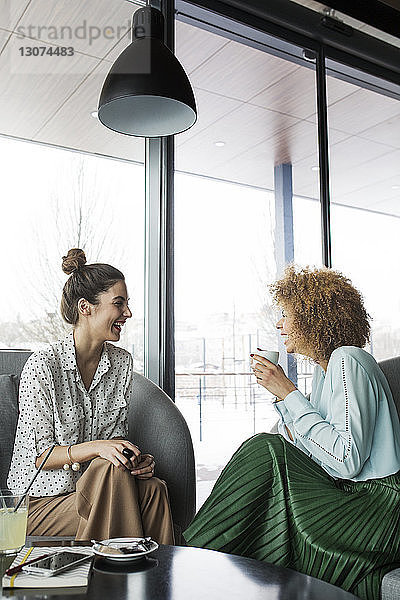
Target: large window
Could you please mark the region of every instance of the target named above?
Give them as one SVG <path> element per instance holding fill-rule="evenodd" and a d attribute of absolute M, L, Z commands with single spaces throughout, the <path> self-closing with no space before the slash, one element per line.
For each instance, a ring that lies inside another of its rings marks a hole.
<path fill-rule="evenodd" d="M 348 275 L 364 295 L 368 312 L 372 318 L 371 351 L 378 361 L 400 354 L 400 326 L 398 317 L 400 305 L 400 285 L 396 266 L 400 228 L 399 194 L 400 196 L 400 86 L 397 91 L 398 98 L 392 85 L 390 95 L 385 94 L 385 81 L 380 81 L 381 93 L 368 89 L 365 85 L 340 82 L 347 88 L 347 95 L 328 106 L 329 129 L 340 129 L 347 136 L 339 142 L 331 141 L 330 148 L 332 251 L 333 266 Z M 329 75 L 327 82 L 328 98 L 337 84 L 337 79 Z M 358 72 L 358 79 L 361 83 L 366 75 Z M 334 65 L 339 70 L 341 65 Z"/>
<path fill-rule="evenodd" d="M 274 313 L 266 302 L 266 285 L 275 272 L 273 241 L 273 199 L 271 194 L 228 183 L 211 181 L 191 175 L 177 174 L 176 179 L 176 402 L 188 421 L 195 446 L 198 469 L 200 499 L 203 492 L 216 477 L 223 465 L 242 441 L 257 431 L 269 430 L 276 419 L 267 392 L 256 385 L 249 371 L 249 354 L 258 347 L 275 348 Z"/>
<path fill-rule="evenodd" d="M 271 395 L 257 384 L 249 365 L 249 353 L 257 348 L 278 349 L 278 340 L 275 325 L 279 317 L 269 298 L 268 287 L 282 267 L 281 261 L 286 245 L 294 249 L 293 258 L 302 263 L 321 263 L 320 217 L 318 195 L 318 171 L 318 155 L 314 65 L 303 60 L 301 49 L 291 46 L 292 60 L 271 54 L 262 46 L 253 47 L 178 21 L 176 38 L 178 55 L 195 87 L 200 118 L 192 129 L 176 137 L 175 216 L 175 282 L 176 402 L 189 423 L 195 447 L 198 485 L 198 503 L 201 504 L 224 464 L 245 439 L 260 431 L 269 431 L 277 420 Z M 277 165 L 283 165 L 282 172 L 294 194 L 294 198 L 276 194 L 278 172 Z M 276 212 L 294 214 L 284 240 L 275 225 L 283 220 Z M 309 391 L 310 365 L 299 365 L 298 381 L 302 389 Z M 281 363 L 285 366 L 285 354 L 282 347 Z"/>
<path fill-rule="evenodd" d="M 60 318 L 59 307 L 62 287 L 67 279 L 61 269 L 61 260 L 71 246 L 84 248 L 88 262 L 108 262 L 120 268 L 125 274 L 134 317 L 128 323 L 121 337 L 121 344 L 133 353 L 137 370 L 143 370 L 143 322 L 144 172 L 143 166 L 0 137 L 0 154 L 3 167 L 2 184 L 3 195 L 2 212 L 4 226 L 0 240 L 3 289 L 1 297 L 0 344 L 2 348 L 24 348 L 35 349 L 60 337 L 68 328 Z M 132 188 L 133 180 L 135 192 L 131 196 L 125 192 Z"/>
<path fill-rule="evenodd" d="M 198 467 L 199 499 L 201 503 L 224 463 L 246 437 L 271 427 L 276 419 L 269 394 L 257 385 L 249 368 L 248 352 L 258 347 L 273 349 L 278 347 L 275 325 L 277 317 L 266 290 L 288 261 L 319 266 L 322 262 L 319 151 L 315 56 L 327 39 L 326 54 L 333 52 L 328 29 L 317 42 L 305 21 L 304 36 L 297 32 L 295 44 L 288 29 L 281 40 L 274 33 L 251 28 L 251 14 L 245 24 L 183 1 L 177 1 L 176 52 L 194 87 L 200 116 L 194 127 L 175 137 L 175 233 L 176 401 L 191 427 Z M 157 379 L 164 367 L 159 360 L 165 345 L 172 313 L 167 314 L 168 326 L 161 322 L 170 298 L 163 286 L 170 274 L 163 263 L 169 243 L 169 205 L 164 213 L 163 190 L 171 188 L 167 177 L 158 178 L 164 156 L 155 140 L 147 146 L 148 189 L 145 216 L 145 140 L 116 134 L 99 124 L 95 114 L 101 86 L 114 60 L 128 44 L 132 13 L 145 2 L 122 2 L 109 12 L 96 0 L 8 1 L 0 15 L 0 69 L 6 82 L 0 94 L 0 154 L 2 162 L 2 235 L 0 239 L 3 291 L 0 303 L 0 346 L 35 349 L 65 333 L 58 311 L 60 292 L 65 279 L 60 267 L 62 257 L 71 246 L 83 246 L 89 261 L 108 261 L 125 271 L 134 317 L 124 331 L 121 343 L 134 354 L 135 369 L 143 372 L 144 320 L 146 324 L 146 347 Z M 371 351 L 380 359 L 400 353 L 400 331 L 396 316 L 400 307 L 400 291 L 395 264 L 399 226 L 400 91 L 396 86 L 351 68 L 355 58 L 344 67 L 327 58 L 327 89 L 333 266 L 350 276 L 363 293 L 373 320 Z M 281 365 L 291 368 L 301 390 L 309 393 L 312 369 L 308 361 L 287 365 L 282 352 Z M 25 45 L 45 48 L 42 56 L 24 53 Z M 343 37 L 342 58 L 356 39 Z M 145 223 L 156 223 L 151 235 L 146 238 Z M 73 53 L 63 54 L 61 47 L 73 46 Z M 172 370 L 173 356 L 166 356 L 165 363 Z"/>
<path fill-rule="evenodd" d="M 195 444 L 198 466 L 199 504 L 229 455 L 247 435 L 268 429 L 275 419 L 268 395 L 262 393 L 251 376 L 246 358 L 250 347 L 276 347 L 273 310 L 268 300 L 267 287 L 289 260 L 301 265 L 322 265 L 319 148 L 317 102 L 315 54 L 298 47 L 225 20 L 223 29 L 201 29 L 194 17 L 190 24 L 177 22 L 177 52 L 194 85 L 200 116 L 194 127 L 176 138 L 176 400 L 189 422 Z M 366 297 L 367 307 L 373 318 L 371 351 L 379 359 L 399 353 L 400 333 L 394 315 L 400 306 L 399 288 L 392 274 L 400 213 L 396 204 L 399 188 L 399 104 L 393 84 L 386 94 L 384 80 L 379 83 L 381 94 L 373 90 L 372 78 L 364 85 L 362 76 L 347 68 L 342 71 L 328 60 L 327 99 L 331 187 L 332 265 L 350 276 Z M 281 356 L 281 361 L 303 392 L 309 393 L 313 367 L 308 360 L 298 361 L 297 370 Z"/>
<path fill-rule="evenodd" d="M 85 251 L 89 262 L 101 261 L 113 264 L 125 272 L 134 316 L 124 330 L 121 343 L 134 353 L 136 370 L 143 370 L 144 190 L 144 141 L 116 134 L 102 126 L 96 117 L 98 98 L 105 78 L 113 62 L 129 42 L 130 19 L 140 4 L 124 1 L 111 11 L 94 0 L 44 1 L 40 2 L 5 0 L 0 11 L 0 69 L 4 83 L 0 95 L 0 152 L 2 168 L 2 234 L 0 238 L 2 282 L 0 329 L 0 347 L 35 349 L 65 333 L 65 328 L 59 315 L 60 293 L 66 278 L 61 269 L 61 258 L 70 247 L 81 246 Z"/>

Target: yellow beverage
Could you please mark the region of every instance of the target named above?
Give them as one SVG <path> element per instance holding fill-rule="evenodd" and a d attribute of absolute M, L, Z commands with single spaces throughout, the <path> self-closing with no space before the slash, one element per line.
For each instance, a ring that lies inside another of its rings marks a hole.
<path fill-rule="evenodd" d="M 21 506 L 16 513 L 13 508 L 0 508 L 0 553 L 22 548 L 25 543 L 28 510 L 26 506 Z"/>

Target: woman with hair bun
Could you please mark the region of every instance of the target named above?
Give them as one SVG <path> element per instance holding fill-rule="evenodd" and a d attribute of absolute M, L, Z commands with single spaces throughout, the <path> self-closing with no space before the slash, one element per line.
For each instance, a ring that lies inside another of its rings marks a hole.
<path fill-rule="evenodd" d="M 289 265 L 282 279 L 271 285 L 274 300 L 282 310 L 282 316 L 276 326 L 283 338 L 287 353 L 301 354 L 313 360 L 315 365 L 311 396 L 306 398 L 286 376 L 281 367 L 260 356 L 254 355 L 253 370 L 259 384 L 275 396 L 274 406 L 279 417 L 278 434 L 259 433 L 243 443 L 222 472 L 210 495 L 184 534 L 188 544 L 262 560 L 293 569 L 339 586 L 365 600 L 379 600 L 381 580 L 385 574 L 400 565 L 400 547 L 398 539 L 400 520 L 400 461 L 399 418 L 390 389 L 383 373 L 373 357 L 362 348 L 369 339 L 370 330 L 369 319 L 360 294 L 346 277 L 330 269 L 298 269 Z"/>
<path fill-rule="evenodd" d="M 84 252 L 80 249 L 71 249 L 63 259 L 62 268 L 69 277 L 63 288 L 61 303 L 62 317 L 74 328 L 65 338 L 31 355 L 22 371 L 19 398 L 20 410 L 12 461 L 7 484 L 14 493 L 21 493 L 50 448 L 55 446 L 30 491 L 27 535 L 55 535 L 74 536 L 78 539 L 103 539 L 125 536 L 139 537 L 150 536 L 160 543 L 173 544 L 174 538 L 171 514 L 166 483 L 154 477 L 155 458 L 148 454 L 142 454 L 139 448 L 127 439 L 127 414 L 133 379 L 132 358 L 129 352 L 110 343 L 118 341 L 123 327 L 132 314 L 128 305 L 128 296 L 124 276 L 119 270 L 107 264 L 87 264 Z"/>

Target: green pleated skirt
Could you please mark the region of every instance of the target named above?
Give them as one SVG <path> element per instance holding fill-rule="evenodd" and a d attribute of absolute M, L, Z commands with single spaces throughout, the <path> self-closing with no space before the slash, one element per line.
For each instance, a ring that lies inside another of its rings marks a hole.
<path fill-rule="evenodd" d="M 256 435 L 243 443 L 220 475 L 210 495 L 184 534 L 187 545 L 206 548 L 257 559 L 290 568 L 334 584 L 366 600 L 379 600 L 381 579 L 386 573 L 400 566 L 400 473 L 383 478 L 359 482 L 333 478 L 315 462 L 279 435 L 263 433 Z"/>

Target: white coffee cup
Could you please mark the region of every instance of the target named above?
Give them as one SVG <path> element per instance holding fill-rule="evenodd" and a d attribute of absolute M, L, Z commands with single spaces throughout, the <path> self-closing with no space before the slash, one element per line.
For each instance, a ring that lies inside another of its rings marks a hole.
<path fill-rule="evenodd" d="M 278 363 L 279 357 L 279 352 L 277 351 L 261 350 L 256 350 L 252 353 L 255 355 L 261 356 L 265 358 L 271 362 L 276 365 Z M 259 363 L 259 361 L 257 361 L 255 357 L 251 357 L 252 359 L 252 366 L 254 366 L 254 363 Z"/>

